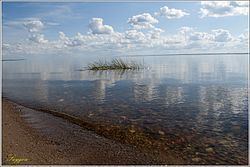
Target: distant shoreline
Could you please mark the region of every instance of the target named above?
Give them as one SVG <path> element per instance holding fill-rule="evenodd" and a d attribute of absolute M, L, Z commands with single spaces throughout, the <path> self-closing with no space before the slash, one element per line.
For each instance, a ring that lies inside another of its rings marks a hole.
<path fill-rule="evenodd" d="M 188 54 L 182 53 L 174 53 L 172 54 L 158 54 L 142 55 L 125 55 L 120 57 L 139 57 L 154 56 L 177 56 L 192 55 L 230 55 L 228 54 L 235 55 L 242 55 L 242 54 L 246 55 L 250 53 L 186 53 Z"/>
<path fill-rule="evenodd" d="M 26 59 L 4 59 L 1 61 L 21 61 Z"/>

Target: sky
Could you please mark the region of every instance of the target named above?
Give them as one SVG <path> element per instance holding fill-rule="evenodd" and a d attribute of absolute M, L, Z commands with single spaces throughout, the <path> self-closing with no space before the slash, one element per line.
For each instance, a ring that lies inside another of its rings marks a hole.
<path fill-rule="evenodd" d="M 45 3 L 3 2 L 3 55 L 30 54 L 32 55 L 44 53 L 58 53 L 62 54 L 71 53 L 81 53 L 107 54 L 114 53 L 118 55 L 131 54 L 157 54 L 180 53 L 236 52 L 248 52 L 248 40 L 249 29 L 248 25 L 249 5 L 247 1 L 196 1 L 192 2 L 105 2 L 51 3 Z"/>

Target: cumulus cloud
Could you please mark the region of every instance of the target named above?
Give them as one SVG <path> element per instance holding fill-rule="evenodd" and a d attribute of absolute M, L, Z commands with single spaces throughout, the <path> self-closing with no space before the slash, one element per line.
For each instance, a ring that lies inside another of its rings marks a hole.
<path fill-rule="evenodd" d="M 2 45 L 3 51 L 5 49 L 9 49 L 11 47 L 10 44 L 6 43 L 3 43 Z"/>
<path fill-rule="evenodd" d="M 62 44 L 63 47 L 74 46 L 79 46 L 80 45 L 79 41 L 77 41 L 73 39 L 70 39 L 69 36 L 68 38 L 64 32 L 59 32 L 59 43 Z"/>
<path fill-rule="evenodd" d="M 72 40 L 69 39 L 69 36 L 68 38 L 64 32 L 59 32 L 59 41 L 62 45 L 66 47 L 69 46 L 74 46 Z"/>
<path fill-rule="evenodd" d="M 66 37 L 65 33 L 60 31 L 59 34 L 59 40 L 64 41 L 68 41 L 69 40 L 67 36 Z"/>
<path fill-rule="evenodd" d="M 243 33 L 239 35 L 239 37 L 240 41 L 245 42 L 247 43 L 249 40 L 249 31 L 247 28 Z"/>
<path fill-rule="evenodd" d="M 48 27 L 57 26 L 61 24 L 51 21 L 47 21 L 45 22 L 40 20 L 42 19 L 38 18 L 28 17 L 30 18 L 23 18 L 11 20 L 7 20 L 3 22 L 3 25 L 4 27 L 13 28 L 21 30 L 25 29 L 26 30 L 30 33 L 40 33 L 44 28 Z"/>
<path fill-rule="evenodd" d="M 136 51 L 140 52 L 165 51 L 176 50 L 174 51 L 182 50 L 182 51 L 186 50 L 191 51 L 195 49 L 200 51 L 207 50 L 223 49 L 228 50 L 234 47 L 246 49 L 247 47 L 248 36 L 247 31 L 239 36 L 233 36 L 228 30 L 220 29 L 212 30 L 208 32 L 202 32 L 196 31 L 196 28 L 190 27 L 182 27 L 178 29 L 176 34 L 163 33 L 165 31 L 154 26 L 159 21 L 147 13 L 145 13 L 131 17 L 127 21 L 132 25 L 133 29 L 130 29 L 124 32 L 115 32 L 111 26 L 103 24 L 103 18 L 92 18 L 89 24 L 90 33 L 83 34 L 79 33 L 73 36 L 68 36 L 63 32 L 59 32 L 58 39 L 52 40 L 47 40 L 40 31 L 44 25 L 43 23 L 34 23 L 25 24 L 30 33 L 29 36 L 29 43 L 24 43 L 16 45 L 11 44 L 9 45 L 4 45 L 4 53 L 8 50 L 12 52 L 15 51 L 19 53 L 25 52 L 30 53 L 59 52 L 57 51 L 65 52 L 73 50 L 90 52 L 91 51 L 96 52 L 113 51 L 111 52 L 117 51 L 125 53 Z"/>
<path fill-rule="evenodd" d="M 189 15 L 189 13 L 183 11 L 183 10 L 172 8 L 168 8 L 167 6 L 163 6 L 165 7 L 160 8 L 160 11 L 156 13 L 155 14 L 155 15 L 160 16 L 166 17 L 168 19 L 178 19 L 183 17 L 187 15 Z"/>
<path fill-rule="evenodd" d="M 192 32 L 191 34 L 190 32 L 189 39 L 189 40 L 194 41 L 204 40 L 208 41 L 209 40 L 213 40 L 214 36 L 213 38 L 213 35 L 210 34 L 205 32 Z"/>
<path fill-rule="evenodd" d="M 218 30 L 212 30 L 212 32 L 214 36 L 214 41 L 219 42 L 227 42 L 232 40 L 232 36 L 228 30 L 220 29 L 216 29 Z"/>
<path fill-rule="evenodd" d="M 224 29 L 218 29 L 212 30 L 209 32 L 203 32 L 195 31 L 195 29 L 190 27 L 181 27 L 179 30 L 180 34 L 185 35 L 185 39 L 187 39 L 191 41 L 197 41 L 214 42 L 230 42 L 233 38 L 233 37 L 229 31 Z"/>
<path fill-rule="evenodd" d="M 200 8 L 201 18 L 206 17 L 222 17 L 229 16 L 244 15 L 248 15 L 249 7 L 249 3 L 247 2 L 239 1 L 202 1 L 201 4 L 202 7 Z"/>
<path fill-rule="evenodd" d="M 163 32 L 165 31 L 159 28 L 154 28 L 153 30 L 149 31 L 150 35 L 150 38 L 153 39 L 159 39 L 162 32 Z"/>
<path fill-rule="evenodd" d="M 129 23 L 134 27 L 132 28 L 139 29 L 143 29 L 154 28 L 153 24 L 159 23 L 157 22 L 159 21 L 148 13 L 144 13 L 142 14 L 136 15 L 131 17 L 131 18 L 128 19 L 128 23 Z"/>
<path fill-rule="evenodd" d="M 113 27 L 108 25 L 103 25 L 103 19 L 101 18 L 92 18 L 92 19 L 89 24 L 89 27 L 92 33 L 95 34 L 110 34 L 114 32 Z"/>
<path fill-rule="evenodd" d="M 49 41 L 45 39 L 44 40 L 44 35 L 42 34 L 32 34 L 29 38 L 29 40 L 34 42 L 36 43 L 43 44 L 41 43 L 46 43 Z"/>
<path fill-rule="evenodd" d="M 129 30 L 125 32 L 125 38 L 131 40 L 131 41 L 135 41 L 139 42 L 140 40 L 140 42 L 145 40 L 146 36 L 145 37 L 144 33 L 140 32 L 137 30 Z"/>
<path fill-rule="evenodd" d="M 190 27 L 181 27 L 176 34 L 171 34 L 159 35 L 163 30 L 154 28 L 150 31 L 141 32 L 140 30 L 133 29 L 126 31 L 123 33 L 101 34 L 85 34 L 77 33 L 76 35 L 69 37 L 63 32 L 59 32 L 58 40 L 48 40 L 41 34 L 37 34 L 30 37 L 30 39 L 33 43 L 14 45 L 13 44 L 4 46 L 4 51 L 14 51 L 22 53 L 23 52 L 28 52 L 33 54 L 38 52 L 56 52 L 60 51 L 65 52 L 73 50 L 78 50 L 82 52 L 86 51 L 87 52 L 93 51 L 94 52 L 103 52 L 107 51 L 118 52 L 122 52 L 126 54 L 133 52 L 139 52 L 139 53 L 148 51 L 148 53 L 154 51 L 161 52 L 174 50 L 176 51 L 180 50 L 197 51 L 201 52 L 206 50 L 227 51 L 234 49 L 240 51 L 246 50 L 249 47 L 247 46 L 248 40 L 248 33 L 247 31 L 243 33 L 239 36 L 233 36 L 228 30 L 220 29 L 212 30 L 208 32 L 200 32 L 195 30 L 197 29 Z"/>
<path fill-rule="evenodd" d="M 44 28 L 44 25 L 42 21 L 38 20 L 32 20 L 28 21 L 25 21 L 23 24 L 26 29 L 30 32 L 38 32 Z"/>
<path fill-rule="evenodd" d="M 184 26 L 178 29 L 179 31 L 179 33 L 184 34 L 188 32 L 190 32 L 194 30 L 192 27 Z"/>
<path fill-rule="evenodd" d="M 59 32 L 59 40 L 56 42 L 57 48 L 66 48 L 70 47 L 73 48 L 77 47 L 83 49 L 87 49 L 88 47 L 88 50 L 101 48 L 104 49 L 112 47 L 118 47 L 122 44 L 124 44 L 128 43 L 127 39 L 125 39 L 124 34 L 119 33 L 115 32 L 111 34 L 97 34 L 99 35 L 93 34 L 85 34 L 77 33 L 75 36 L 71 37 L 66 36 L 64 32 Z"/>
<path fill-rule="evenodd" d="M 235 5 L 236 6 L 244 7 L 248 7 L 249 3 L 248 1 L 232 1 L 231 3 Z"/>

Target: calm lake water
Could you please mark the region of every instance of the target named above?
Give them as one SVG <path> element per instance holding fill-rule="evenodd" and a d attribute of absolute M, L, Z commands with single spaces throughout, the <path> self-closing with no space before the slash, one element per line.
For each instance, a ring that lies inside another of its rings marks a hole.
<path fill-rule="evenodd" d="M 123 57 L 126 61 L 135 61 L 145 65 L 146 69 L 122 71 L 77 71 L 83 68 L 89 63 L 97 59 L 98 57 L 57 56 L 53 55 L 47 56 L 24 56 L 25 60 L 17 61 L 3 61 L 3 96 L 26 106 L 34 108 L 42 108 L 64 112 L 82 119 L 83 121 L 93 125 L 92 130 L 107 137 L 151 149 L 162 151 L 170 150 L 191 164 L 248 164 L 248 90 L 247 86 L 248 70 L 248 55 L 244 54 L 229 55 L 191 55 Z"/>

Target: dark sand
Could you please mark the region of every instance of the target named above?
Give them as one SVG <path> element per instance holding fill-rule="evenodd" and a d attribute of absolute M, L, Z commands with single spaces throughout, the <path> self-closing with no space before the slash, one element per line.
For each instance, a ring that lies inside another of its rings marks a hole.
<path fill-rule="evenodd" d="M 22 106 L 3 98 L 3 110 L 2 114 L 3 122 L 3 144 L 2 146 L 3 152 L 2 156 L 3 164 L 45 164 L 49 165 L 64 164 L 104 164 L 119 165 L 141 164 L 145 165 L 150 164 L 183 164 L 182 158 L 177 158 L 168 153 L 160 153 L 153 151 L 146 151 L 140 148 L 130 145 L 123 144 L 98 135 L 93 132 L 85 130 L 77 125 L 72 124 L 61 118 L 58 118 L 49 114 L 33 110 Z"/>

